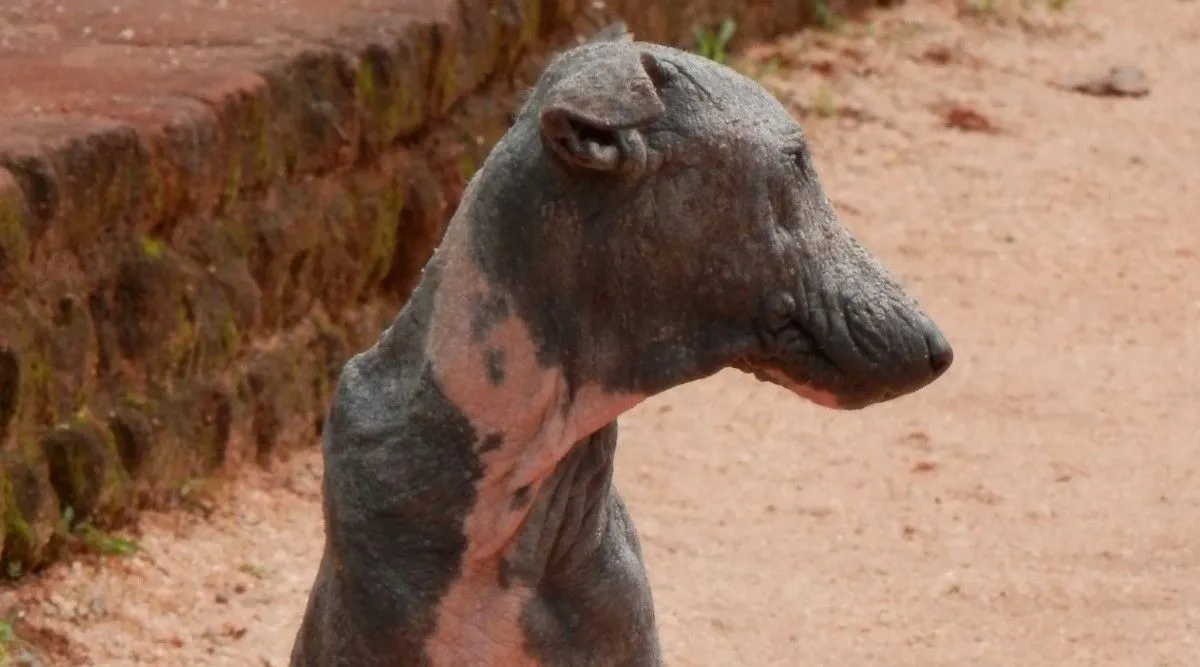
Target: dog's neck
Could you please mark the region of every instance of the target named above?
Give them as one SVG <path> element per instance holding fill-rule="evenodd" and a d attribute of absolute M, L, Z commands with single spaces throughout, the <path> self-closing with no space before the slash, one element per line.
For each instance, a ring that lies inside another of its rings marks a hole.
<path fill-rule="evenodd" d="M 486 567 L 506 550 L 512 543 L 545 484 L 577 442 L 605 426 L 645 398 L 641 395 L 609 393 L 595 386 L 569 386 L 559 367 L 542 365 L 532 336 L 511 305 L 512 295 L 489 283 L 473 260 L 469 225 L 458 215 L 452 222 L 432 260 L 439 277 L 427 326 L 425 352 L 434 378 L 447 399 L 465 415 L 477 434 L 476 448 L 484 474 L 476 484 L 477 497 L 463 527 L 468 541 L 465 565 Z"/>
<path fill-rule="evenodd" d="M 612 549 L 627 549 L 628 529 L 611 483 L 617 416 L 642 400 L 641 395 L 615 395 L 591 384 L 570 384 L 559 366 L 547 364 L 515 307 L 498 307 L 511 295 L 484 277 L 470 251 L 470 236 L 459 212 L 409 300 L 377 345 L 347 362 L 325 427 L 327 559 L 332 584 L 372 613 L 353 621 L 367 628 L 378 622 L 408 623 L 403 631 L 411 641 L 420 641 L 432 665 L 477 664 L 533 665 L 523 647 L 530 636 L 555 637 L 558 608 L 605 617 L 605 610 L 588 610 L 594 599 L 578 592 L 590 569 Z M 527 614 L 551 626 L 529 629 Z M 638 600 L 636 584 L 623 592 Z M 622 580 L 601 583 L 619 587 Z"/>
<path fill-rule="evenodd" d="M 524 652 L 523 616 L 545 583 L 572 577 L 579 564 L 594 557 L 605 538 L 615 441 L 615 418 L 644 398 L 637 395 L 615 395 L 593 386 L 569 386 L 561 369 L 541 363 L 532 335 L 507 301 L 513 297 L 486 279 L 472 258 L 469 229 L 460 213 L 452 221 L 430 264 L 429 279 L 421 279 L 411 300 L 424 306 L 403 311 L 392 329 L 422 335 L 421 376 L 431 378 L 443 399 L 467 420 L 479 473 L 473 481 L 474 493 L 460 529 L 465 541 L 456 574 L 440 598 L 434 626 L 424 649 L 434 664 L 465 664 L 485 659 L 490 664 L 532 665 Z"/>

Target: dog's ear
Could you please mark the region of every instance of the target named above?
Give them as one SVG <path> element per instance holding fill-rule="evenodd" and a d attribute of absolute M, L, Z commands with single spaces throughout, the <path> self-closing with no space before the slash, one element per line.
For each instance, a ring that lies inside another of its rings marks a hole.
<path fill-rule="evenodd" d="M 545 145 L 567 164 L 582 168 L 600 171 L 619 171 L 623 165 L 623 146 L 628 143 L 628 133 L 644 127 L 663 115 L 666 110 L 655 81 L 661 80 L 661 66 L 653 56 L 634 48 L 623 48 L 601 54 L 577 71 L 553 84 L 544 97 L 539 113 L 540 128 Z"/>
<path fill-rule="evenodd" d="M 587 39 L 585 43 L 595 43 L 617 41 L 633 41 L 633 35 L 628 29 L 627 24 L 622 21 L 616 21 L 599 30 Z"/>

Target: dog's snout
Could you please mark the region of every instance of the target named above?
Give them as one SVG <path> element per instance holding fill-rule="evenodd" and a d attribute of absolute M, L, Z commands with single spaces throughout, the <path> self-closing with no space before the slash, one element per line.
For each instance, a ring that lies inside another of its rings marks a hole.
<path fill-rule="evenodd" d="M 931 369 L 935 378 L 941 375 L 953 364 L 954 352 L 949 342 L 939 329 L 930 321 L 926 326 L 925 336 Z"/>

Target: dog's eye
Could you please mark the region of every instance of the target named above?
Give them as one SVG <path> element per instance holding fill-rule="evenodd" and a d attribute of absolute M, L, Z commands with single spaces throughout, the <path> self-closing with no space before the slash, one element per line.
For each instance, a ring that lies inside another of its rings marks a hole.
<path fill-rule="evenodd" d="M 789 152 L 789 156 L 799 171 L 801 177 L 806 178 L 811 174 L 811 164 L 808 152 L 805 148 L 799 148 Z"/>

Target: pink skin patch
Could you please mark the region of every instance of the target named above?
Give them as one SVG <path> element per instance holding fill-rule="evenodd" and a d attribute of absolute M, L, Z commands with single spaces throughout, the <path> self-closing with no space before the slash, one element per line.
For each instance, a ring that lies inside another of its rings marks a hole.
<path fill-rule="evenodd" d="M 840 409 L 840 402 L 834 394 L 805 385 L 794 382 L 781 372 L 773 369 L 756 371 L 756 375 L 760 375 L 762 379 L 777 385 L 819 406 L 832 409 Z"/>
<path fill-rule="evenodd" d="M 426 647 L 433 665 L 536 665 L 525 652 L 519 614 L 534 592 L 514 583 L 508 589 L 499 585 L 500 561 L 512 550 L 527 517 L 531 502 L 514 509 L 512 498 L 523 488 L 533 497 L 576 442 L 599 429 L 646 398 L 636 394 L 613 394 L 588 385 L 577 389 L 574 401 L 568 403 L 566 382 L 557 370 L 539 367 L 533 341 L 526 324 L 513 314 L 498 322 L 478 341 L 472 331 L 473 307 L 494 291 L 468 256 L 468 230 L 455 219 L 434 256 L 442 281 L 436 293 L 426 352 L 442 392 L 464 413 L 481 439 L 493 434 L 501 435 L 499 446 L 480 452 L 483 474 L 476 487 L 476 502 L 463 523 L 468 546 L 459 576 L 440 603 L 437 625 Z M 503 358 L 503 381 L 490 381 L 487 362 L 489 352 Z"/>

